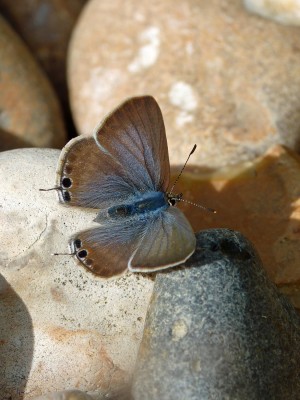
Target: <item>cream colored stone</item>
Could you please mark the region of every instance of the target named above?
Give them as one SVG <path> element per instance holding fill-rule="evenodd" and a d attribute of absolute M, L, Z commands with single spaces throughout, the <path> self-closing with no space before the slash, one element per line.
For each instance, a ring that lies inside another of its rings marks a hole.
<path fill-rule="evenodd" d="M 300 26 L 300 0 L 244 0 L 244 4 L 248 10 L 261 16 L 267 18 L 271 19 L 282 24 Z"/>
<path fill-rule="evenodd" d="M 198 148 L 189 163 L 213 169 L 254 159 L 265 152 L 271 145 L 281 143 L 299 151 L 300 101 L 299 29 L 282 26 L 251 15 L 245 10 L 242 1 L 198 0 L 154 0 L 150 2 L 135 0 L 128 0 L 125 7 L 123 0 L 90 0 L 84 9 L 75 28 L 69 50 L 68 75 L 71 104 L 76 125 L 81 134 L 89 134 L 102 118 L 128 96 L 152 94 L 161 106 L 165 121 L 170 153 L 171 164 L 182 164 L 195 142 Z"/>
<path fill-rule="evenodd" d="M 72 256 L 52 256 L 55 252 L 68 253 L 68 236 L 91 225 L 97 211 L 65 206 L 58 203 L 56 191 L 40 192 L 39 188 L 52 188 L 55 183 L 55 173 L 59 150 L 23 149 L 0 153 L 0 241 L 1 245 L 0 262 L 0 313 L 1 317 L 0 334 L 0 386 L 2 395 L 10 396 L 25 391 L 25 400 L 46 393 L 72 388 L 104 394 L 125 386 L 129 380 L 134 364 L 143 329 L 145 315 L 153 284 L 151 278 L 136 274 L 128 274 L 118 279 L 106 281 L 95 276 L 77 264 Z"/>

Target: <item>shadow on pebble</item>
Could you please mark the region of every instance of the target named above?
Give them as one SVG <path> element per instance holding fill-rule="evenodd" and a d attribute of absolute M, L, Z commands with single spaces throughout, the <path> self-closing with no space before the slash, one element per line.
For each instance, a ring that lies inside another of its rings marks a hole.
<path fill-rule="evenodd" d="M 194 400 L 219 399 L 252 400 L 289 399 L 300 399 L 300 318 L 290 303 L 267 277 L 258 255 L 250 242 L 240 233 L 226 229 L 210 229 L 197 234 L 197 249 L 193 256 L 186 262 L 185 266 L 158 273 L 146 321 L 144 334 L 139 352 L 132 390 L 133 400 L 168 399 L 185 399 Z"/>
<path fill-rule="evenodd" d="M 28 376 L 31 368 L 33 353 L 33 342 L 34 344 L 32 321 L 25 304 L 8 283 L 3 276 L 0 275 L 0 368 L 0 396 L 1 400 L 19 400 L 23 399 Z"/>

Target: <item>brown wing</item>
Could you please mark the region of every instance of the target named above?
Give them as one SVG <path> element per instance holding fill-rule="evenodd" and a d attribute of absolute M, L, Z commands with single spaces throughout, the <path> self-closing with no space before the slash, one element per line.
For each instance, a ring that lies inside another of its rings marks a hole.
<path fill-rule="evenodd" d="M 167 144 L 161 112 L 155 100 L 149 96 L 133 98 L 125 102 L 107 117 L 101 126 L 95 133 L 95 138 L 82 137 L 71 140 L 63 149 L 60 158 L 57 173 L 57 185 L 60 189 L 58 193 L 60 202 L 71 205 L 96 208 L 106 208 L 121 201 L 128 200 L 139 192 L 144 192 L 150 190 L 166 190 L 169 182 L 169 164 Z"/>
<path fill-rule="evenodd" d="M 78 261 L 93 273 L 104 278 L 108 278 L 119 275 L 127 270 L 129 259 L 136 249 L 144 233 L 145 223 L 138 220 L 133 224 L 128 221 L 110 221 L 110 223 L 96 228 L 83 231 L 73 236 L 70 242 L 70 246 L 72 253 L 74 253 Z"/>
<path fill-rule="evenodd" d="M 192 228 L 182 212 L 171 206 L 169 209 L 160 213 L 156 216 L 149 216 L 146 220 L 137 217 L 132 220 L 115 220 L 96 228 L 80 232 L 73 237 L 70 242 L 71 251 L 75 254 L 79 262 L 92 272 L 104 278 L 108 278 L 119 275 L 128 270 L 135 272 L 151 272 L 171 267 L 183 263 L 195 250 L 196 240 Z"/>
<path fill-rule="evenodd" d="M 163 119 L 161 111 L 157 103 L 153 97 L 150 96 L 134 97 L 126 101 L 113 111 L 95 131 L 95 138 L 100 147 L 114 158 L 119 161 L 128 175 L 134 174 L 134 183 L 142 185 L 142 190 L 159 190 L 166 191 L 169 183 L 170 171 L 167 143 Z"/>
<path fill-rule="evenodd" d="M 106 208 L 116 203 L 121 199 L 128 198 L 134 194 L 135 188 L 131 183 L 130 179 L 126 174 L 121 165 L 110 156 L 101 151 L 93 137 L 80 137 L 72 140 L 63 148 L 59 161 L 57 172 L 57 185 L 60 189 L 58 192 L 60 202 L 71 205 L 95 208 Z"/>

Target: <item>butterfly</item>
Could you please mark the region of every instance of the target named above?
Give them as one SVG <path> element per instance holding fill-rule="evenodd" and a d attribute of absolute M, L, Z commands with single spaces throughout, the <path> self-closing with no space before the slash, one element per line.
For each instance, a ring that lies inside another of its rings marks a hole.
<path fill-rule="evenodd" d="M 72 253 L 85 268 L 104 278 L 109 278 L 123 273 L 127 270 L 135 272 L 151 272 L 168 268 L 183 263 L 195 252 L 196 240 L 192 227 L 182 212 L 175 206 L 182 197 L 168 192 L 170 177 L 170 167 L 165 127 L 161 111 L 155 99 L 150 96 L 141 96 L 128 99 L 107 116 L 91 137 L 79 137 L 71 140 L 62 150 L 57 168 L 57 190 L 60 203 L 72 206 L 100 209 L 95 221 L 99 223 L 99 227 L 87 229 L 75 234 L 70 240 L 69 245 Z"/>

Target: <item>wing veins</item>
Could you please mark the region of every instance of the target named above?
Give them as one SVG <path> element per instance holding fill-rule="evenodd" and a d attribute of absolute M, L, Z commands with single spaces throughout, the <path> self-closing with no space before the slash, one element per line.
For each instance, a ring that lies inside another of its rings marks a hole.
<path fill-rule="evenodd" d="M 147 166 L 145 155 L 145 144 L 143 139 L 139 131 L 135 125 L 130 117 L 128 117 L 128 119 L 133 127 L 138 137 L 139 137 L 142 148 L 141 152 L 143 156 L 144 162 L 145 160 L 144 166 L 147 171 L 149 177 L 152 182 L 151 176 L 148 165 Z M 145 128 L 145 126 L 141 117 L 139 113 L 137 108 L 135 107 L 136 114 L 138 115 L 140 122 L 141 122 L 144 129 L 144 131 L 148 132 L 147 131 Z M 147 140 L 146 143 L 147 145 Z M 152 131 L 151 132 L 152 134 Z"/>

